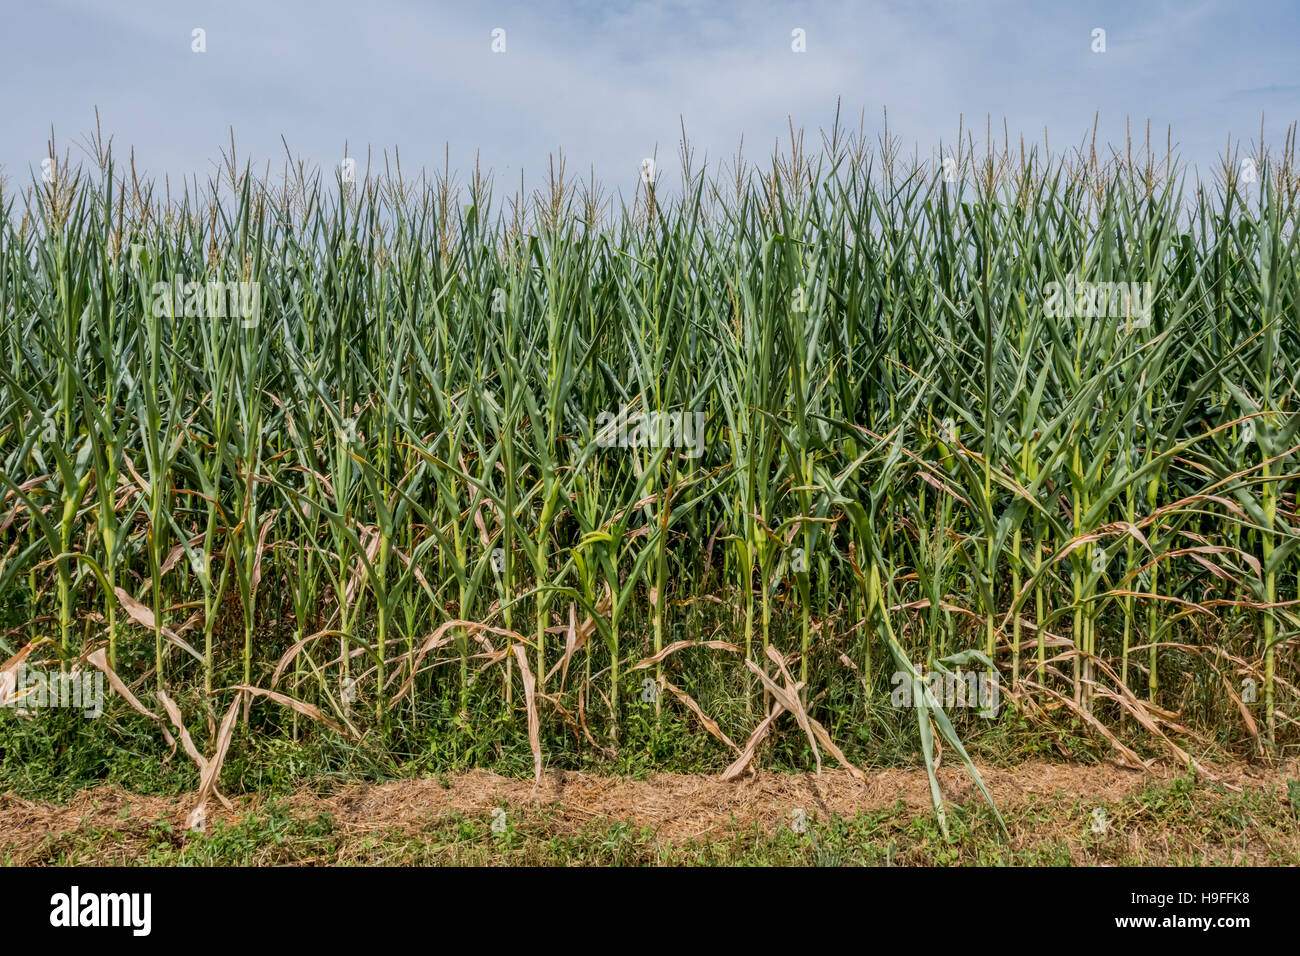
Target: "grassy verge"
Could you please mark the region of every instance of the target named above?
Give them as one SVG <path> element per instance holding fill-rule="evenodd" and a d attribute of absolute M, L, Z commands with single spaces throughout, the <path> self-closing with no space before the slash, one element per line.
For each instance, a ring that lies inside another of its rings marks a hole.
<path fill-rule="evenodd" d="M 786 811 L 775 817 L 740 813 L 698 835 L 683 836 L 637 820 L 637 814 L 584 816 L 571 805 L 515 803 L 472 811 L 428 805 L 385 818 L 370 816 L 354 798 L 311 801 L 272 799 L 251 810 L 214 821 L 206 834 L 190 833 L 147 804 L 123 800 L 114 807 L 91 804 L 72 825 L 58 825 L 36 838 L 0 828 L 0 860 L 7 865 L 592 865 L 738 866 L 987 865 L 1292 865 L 1300 863 L 1300 786 L 1234 789 L 1181 776 L 1153 781 L 1120 796 L 1063 792 L 1032 794 L 1001 808 L 1011 836 L 1003 842 L 987 808 L 974 799 L 951 807 L 947 839 L 925 805 L 902 800 L 847 815 L 810 808 L 804 821 Z"/>
<path fill-rule="evenodd" d="M 330 734 L 304 734 L 298 742 L 273 732 L 235 735 L 223 765 L 220 787 L 229 795 L 287 796 L 305 787 L 316 789 L 352 781 L 378 783 L 483 769 L 514 778 L 532 774 L 532 756 L 520 727 L 524 716 L 499 710 L 481 715 L 479 722 L 494 729 L 493 735 L 461 724 L 430 706 L 416 718 L 394 721 L 387 738 L 372 735 L 354 743 Z M 0 710 L 0 792 L 31 800 L 64 801 L 84 789 L 105 783 L 138 794 L 178 796 L 197 790 L 200 775 L 196 764 L 181 753 L 168 754 L 155 725 L 136 714 L 111 712 L 90 722 L 69 711 L 48 710 L 39 720 L 18 719 L 11 710 Z M 637 702 L 628 706 L 628 718 L 616 753 L 598 751 L 562 728 L 542 728 L 547 772 L 585 772 L 614 777 L 641 777 L 657 771 L 719 775 L 735 757 L 711 736 L 702 734 L 692 716 L 667 711 L 655 716 L 652 704 Z M 1111 747 L 1068 718 L 1036 725 L 1011 712 L 995 723 L 957 717 L 959 728 L 971 737 L 970 752 L 983 763 L 1005 767 L 1036 759 L 1066 759 L 1092 764 L 1108 757 Z M 918 766 L 915 727 L 898 720 L 896 711 L 885 710 L 869 722 L 834 728 L 845 753 L 856 764 L 868 770 Z M 779 772 L 800 773 L 815 763 L 806 738 L 791 730 L 775 734 L 763 751 L 762 767 Z M 1160 753 L 1148 740 L 1134 734 L 1131 743 L 1145 756 Z"/>

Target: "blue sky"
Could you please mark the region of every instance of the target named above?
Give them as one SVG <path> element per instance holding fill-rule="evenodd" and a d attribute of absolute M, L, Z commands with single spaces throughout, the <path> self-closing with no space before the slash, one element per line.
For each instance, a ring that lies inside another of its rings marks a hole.
<path fill-rule="evenodd" d="M 1288 125 L 1300 118 L 1300 5 L 1295 2 L 1165 2 L 1043 3 L 964 0 L 800 4 L 711 2 L 419 3 L 396 0 L 310 2 L 59 1 L 9 5 L 0 17 L 1 169 L 12 182 L 26 184 L 41 161 L 52 124 L 60 147 L 78 153 L 98 108 L 120 157 L 134 145 L 138 170 L 173 177 L 210 174 L 233 125 L 239 153 L 280 172 L 285 154 L 281 134 L 295 153 L 320 166 L 337 165 L 347 141 L 354 157 L 399 145 L 404 169 L 443 167 L 445 144 L 454 170 L 472 169 L 476 151 L 501 185 L 518 182 L 521 166 L 535 186 L 552 151 L 564 149 L 570 174 L 594 172 L 609 188 L 630 190 L 642 159 L 658 149 L 660 170 L 673 178 L 682 121 L 700 161 L 730 160 L 742 132 L 750 160 L 767 156 L 791 117 L 811 133 L 831 123 L 837 96 L 855 126 L 862 110 L 873 136 L 888 106 L 891 131 L 924 156 L 955 135 L 960 114 L 982 140 L 986 115 L 1039 143 L 1046 126 L 1054 146 L 1080 143 L 1100 110 L 1102 137 L 1122 143 L 1126 116 L 1143 135 L 1148 118 L 1161 147 L 1170 124 L 1184 160 L 1209 169 L 1229 137 L 1257 140 L 1263 114 L 1266 140 L 1279 144 Z M 206 53 L 191 52 L 191 30 L 206 30 Z M 1093 28 L 1106 30 L 1106 53 L 1091 51 Z M 506 53 L 491 52 L 493 29 L 505 29 Z M 790 49 L 795 27 L 806 31 L 806 53 Z"/>

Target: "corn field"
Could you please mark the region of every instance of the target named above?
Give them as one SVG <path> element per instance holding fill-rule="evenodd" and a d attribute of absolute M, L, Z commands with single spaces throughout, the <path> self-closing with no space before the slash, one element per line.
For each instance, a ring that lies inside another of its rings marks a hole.
<path fill-rule="evenodd" d="M 185 733 L 177 700 L 265 733 L 383 735 L 436 699 L 468 733 L 490 703 L 532 747 L 541 773 L 541 737 L 613 752 L 630 707 L 679 713 L 741 773 L 785 714 L 817 762 L 878 719 L 913 728 L 929 766 L 936 735 L 966 759 L 954 720 L 920 690 L 925 673 L 976 668 L 999 675 L 1007 715 L 1077 723 L 1134 762 L 1159 749 L 1184 759 L 1205 740 L 1251 754 L 1295 743 L 1297 706 L 1300 275 L 1294 147 L 1226 157 L 1218 176 L 1189 177 L 1168 152 L 965 145 L 928 164 L 837 125 L 812 152 L 797 133 L 764 164 L 694 170 L 688 146 L 672 192 L 648 173 L 630 204 L 553 163 L 542 189 L 498 199 L 490 176 L 406 175 L 389 160 L 348 173 L 290 164 L 276 182 L 230 153 L 208 183 L 142 182 L 98 140 L 88 169 L 57 161 L 50 176 L 0 194 L 0 658 L 104 670 L 127 704 Z M 890 699 L 901 678 L 920 704 L 902 713 Z"/>

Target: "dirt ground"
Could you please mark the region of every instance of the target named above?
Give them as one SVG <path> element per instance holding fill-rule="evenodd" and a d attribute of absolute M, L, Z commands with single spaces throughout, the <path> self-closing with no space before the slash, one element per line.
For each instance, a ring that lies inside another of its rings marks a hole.
<path fill-rule="evenodd" d="M 658 840 L 673 843 L 707 840 L 739 824 L 771 831 L 788 823 L 795 807 L 816 818 L 842 817 L 902 805 L 917 814 L 931 812 L 928 779 L 922 768 L 876 771 L 857 781 L 847 771 L 828 769 L 819 775 L 760 772 L 729 783 L 703 775 L 658 774 L 639 781 L 562 772 L 547 774 L 539 785 L 478 770 L 444 778 L 346 785 L 327 795 L 301 792 L 282 801 L 296 815 L 329 814 L 340 827 L 360 837 L 381 831 L 416 832 L 447 815 L 486 816 L 499 806 L 546 813 L 548 828 L 558 833 L 575 832 L 602 821 L 629 821 L 652 830 Z M 120 827 L 123 822 L 167 822 L 181 831 L 194 799 L 141 796 L 104 786 L 82 791 L 64 805 L 0 795 L 0 849 L 12 861 L 35 859 L 40 847 L 51 835 Z M 1028 762 L 1011 769 L 981 766 L 982 776 L 1000 810 L 1009 817 L 1025 805 L 1079 801 L 1112 805 L 1175 773 L 1167 768 L 1149 773 L 1112 766 Z M 1229 793 L 1260 791 L 1287 792 L 1287 780 L 1300 777 L 1300 760 L 1283 766 L 1218 765 L 1213 772 Z M 961 769 L 944 766 L 938 773 L 945 797 L 952 805 L 982 800 L 976 787 Z M 210 822 L 255 812 L 264 801 L 256 795 L 234 798 L 235 813 L 210 803 Z"/>
<path fill-rule="evenodd" d="M 728 783 L 703 775 L 655 774 L 643 780 L 624 780 L 573 773 L 545 777 L 535 791 L 531 781 L 510 780 L 485 772 L 471 772 L 452 779 L 449 791 L 434 780 L 411 781 L 366 788 L 351 788 L 326 800 L 327 810 L 340 818 L 384 826 L 415 821 L 432 811 L 451 809 L 469 814 L 489 813 L 500 805 L 550 804 L 556 811 L 557 824 L 587 825 L 596 819 L 630 820 L 654 830 L 661 839 L 676 842 L 701 839 L 736 822 L 744 826 L 757 822 L 767 831 L 788 824 L 791 809 L 802 808 L 811 816 L 849 816 L 899 803 L 919 811 L 932 810 L 928 779 L 923 770 L 890 770 L 867 774 L 866 780 L 855 780 L 847 771 L 827 769 L 821 775 L 763 772 Z M 1110 766 L 1087 767 L 1044 763 L 1023 765 L 1013 770 L 980 767 L 981 775 L 999 808 L 1016 806 L 1036 797 L 1084 795 L 1102 802 L 1112 802 L 1145 787 L 1151 776 Z M 983 799 L 969 776 L 961 769 L 941 767 L 938 774 L 945 797 L 956 804 Z M 1224 781 L 1239 786 L 1264 786 L 1271 780 L 1285 787 L 1282 774 L 1252 776 L 1242 767 Z M 302 809 L 316 811 L 319 800 L 305 797 Z M 4 813 L 0 810 L 0 829 L 4 828 Z"/>

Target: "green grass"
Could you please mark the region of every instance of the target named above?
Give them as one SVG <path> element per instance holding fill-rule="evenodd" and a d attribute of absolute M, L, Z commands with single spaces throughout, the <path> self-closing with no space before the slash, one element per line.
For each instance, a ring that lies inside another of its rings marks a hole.
<path fill-rule="evenodd" d="M 311 734 L 296 742 L 266 725 L 254 724 L 254 733 L 235 736 L 223 766 L 222 790 L 229 794 L 288 795 L 303 788 L 320 789 L 348 781 L 380 782 L 448 774 L 481 767 L 516 779 L 532 774 L 532 759 L 525 736 L 514 722 L 502 717 L 495 736 L 474 728 L 414 720 L 396 721 L 391 736 L 352 743 L 330 734 Z M 134 793 L 175 796 L 195 791 L 200 779 L 195 763 L 159 747 L 155 724 L 132 713 L 86 721 L 67 713 L 51 712 L 45 719 L 24 721 L 0 710 L 0 791 L 28 799 L 63 801 L 85 788 L 107 782 Z M 582 746 L 570 736 L 551 731 L 543 735 L 548 772 L 568 770 L 635 779 L 659 771 L 718 774 L 731 759 L 714 738 L 701 734 L 691 717 L 667 710 L 656 717 L 651 706 L 631 707 L 618 752 L 611 756 Z M 1085 726 L 1062 721 L 1052 725 L 1032 724 L 1021 717 L 1009 716 L 973 738 L 971 750 L 976 758 L 996 766 L 1013 767 L 1026 759 L 1058 759 L 1067 755 L 1076 761 L 1095 762 L 1110 754 L 1104 742 L 1089 737 Z M 846 727 L 839 737 L 847 756 L 859 766 L 878 769 L 919 766 L 917 741 L 906 724 L 899 728 Z M 805 771 L 813 760 L 805 738 L 791 730 L 780 735 L 763 755 L 765 767 L 791 773 Z M 1156 749 L 1135 740 L 1142 750 L 1155 756 Z"/>

